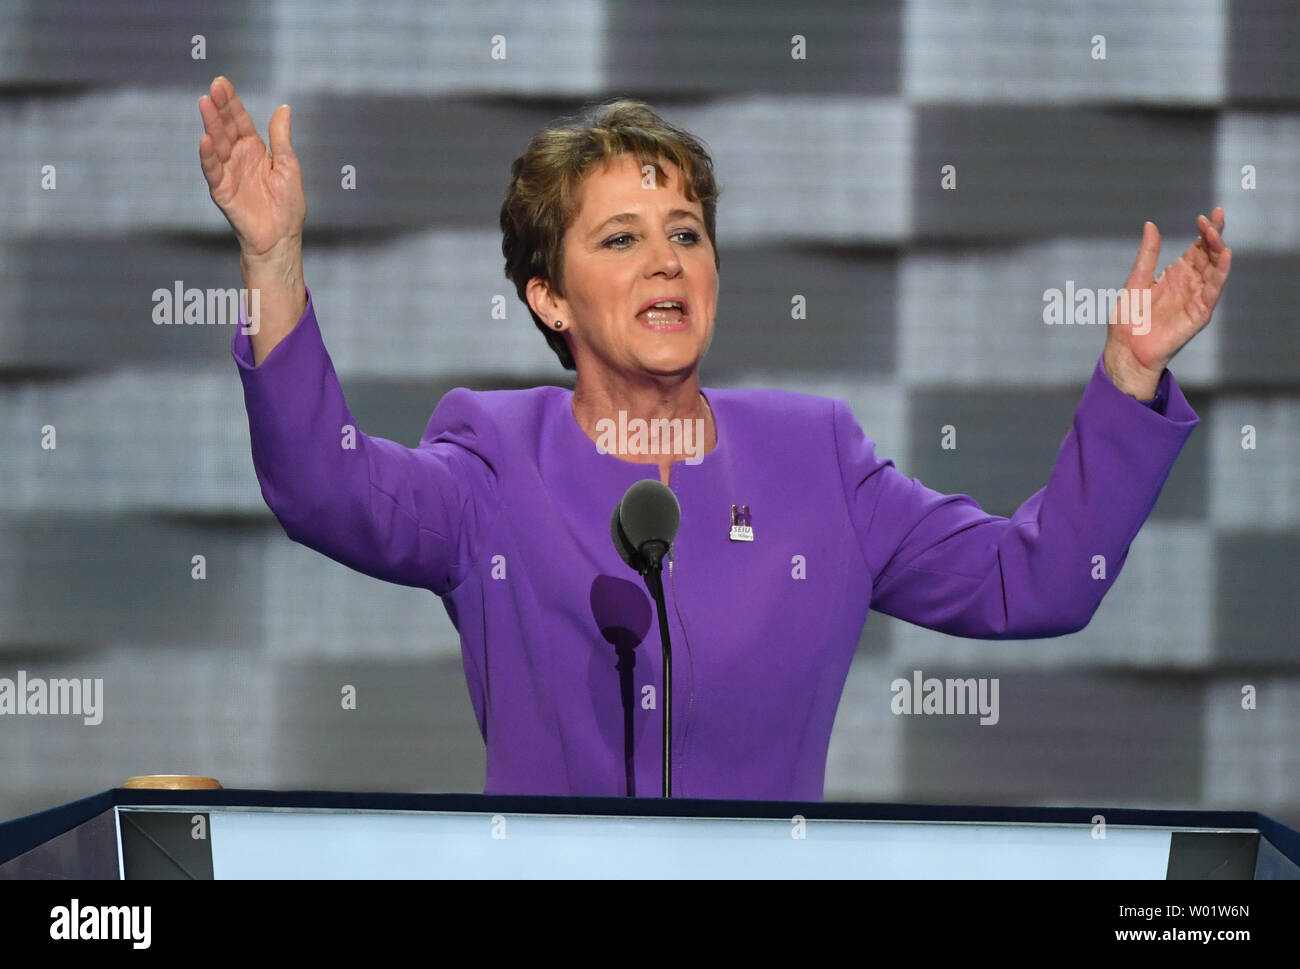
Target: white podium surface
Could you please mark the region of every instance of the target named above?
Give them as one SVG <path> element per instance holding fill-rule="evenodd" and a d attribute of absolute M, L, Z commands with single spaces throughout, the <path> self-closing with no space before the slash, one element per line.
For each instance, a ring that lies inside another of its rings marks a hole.
<path fill-rule="evenodd" d="M 382 792 L 124 789 L 113 789 L 0 825 L 0 880 L 15 879 L 883 879 L 1300 880 L 1300 833 L 1258 812 L 1131 809 L 1107 805 L 1065 807 L 891 804 Z"/>
<path fill-rule="evenodd" d="M 1092 825 L 840 820 L 761 819 L 326 810 L 302 811 L 208 808 L 214 877 L 218 879 L 325 878 L 868 878 L 1165 879 L 1169 861 L 1172 830 L 1107 825 L 1104 838 L 1095 837 Z"/>

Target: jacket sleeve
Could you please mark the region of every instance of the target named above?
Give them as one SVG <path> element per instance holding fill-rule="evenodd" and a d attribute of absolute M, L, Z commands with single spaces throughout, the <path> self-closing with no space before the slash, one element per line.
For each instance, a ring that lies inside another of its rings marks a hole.
<path fill-rule="evenodd" d="M 459 388 L 448 393 L 437 407 L 418 446 L 413 449 L 357 430 L 319 330 L 309 290 L 305 311 L 293 330 L 256 367 L 242 318 L 231 346 L 244 390 L 254 466 L 263 497 L 289 537 L 362 573 L 400 584 L 427 588 L 441 595 L 453 590 L 474 566 L 479 537 L 495 510 L 498 495 L 493 428 L 471 392 Z"/>
<path fill-rule="evenodd" d="M 1111 383 L 1099 358 L 1045 487 L 1026 500 L 1010 519 L 987 514 L 969 495 L 943 495 L 900 473 L 891 460 L 880 459 L 842 400 L 834 404 L 835 437 L 849 514 L 872 582 L 872 609 L 953 636 L 994 639 L 1026 639 L 1067 634 L 1085 627 L 1119 573 L 1132 542 L 1152 508 L 1177 456 L 1198 420 L 1168 369 L 1162 376 L 1155 409 L 1123 393 Z"/>

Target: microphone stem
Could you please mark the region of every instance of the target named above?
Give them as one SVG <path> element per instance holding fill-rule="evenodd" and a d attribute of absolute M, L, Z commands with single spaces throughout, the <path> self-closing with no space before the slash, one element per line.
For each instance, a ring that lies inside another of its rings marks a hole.
<path fill-rule="evenodd" d="M 652 565 L 646 572 L 646 579 L 656 603 L 663 657 L 663 679 L 662 694 L 663 724 L 662 758 L 663 768 L 663 796 L 669 799 L 672 795 L 671 768 L 672 758 L 672 671 L 671 648 L 668 627 L 661 567 Z"/>

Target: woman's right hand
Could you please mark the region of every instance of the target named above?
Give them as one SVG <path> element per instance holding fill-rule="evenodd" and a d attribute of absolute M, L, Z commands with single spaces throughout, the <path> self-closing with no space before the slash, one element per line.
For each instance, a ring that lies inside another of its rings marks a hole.
<path fill-rule="evenodd" d="M 259 136 L 252 120 L 227 77 L 214 78 L 208 95 L 199 99 L 199 109 L 206 129 L 199 142 L 199 157 L 212 199 L 235 230 L 245 264 L 301 259 L 302 231 L 306 215 L 306 203 L 301 171 L 291 143 L 289 105 L 281 105 L 271 116 L 269 127 L 270 152 Z"/>

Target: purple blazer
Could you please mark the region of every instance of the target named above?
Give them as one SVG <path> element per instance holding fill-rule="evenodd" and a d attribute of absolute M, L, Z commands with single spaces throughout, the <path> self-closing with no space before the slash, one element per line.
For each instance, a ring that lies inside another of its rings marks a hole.
<path fill-rule="evenodd" d="M 665 582 L 673 661 L 674 796 L 821 800 L 829 740 L 839 699 L 869 608 L 952 635 L 994 639 L 1049 637 L 1077 631 L 1089 623 L 1198 419 L 1167 370 L 1154 408 L 1145 406 L 1110 383 L 1099 358 L 1046 484 L 1008 519 L 986 514 L 970 496 L 937 494 L 881 458 L 842 400 L 786 392 L 703 388 L 717 421 L 718 445 L 699 464 L 675 463 L 669 480 L 683 513 Z M 356 431 L 354 448 L 343 447 L 345 426 L 355 425 L 321 336 L 309 292 L 306 310 L 293 331 L 255 368 L 248 336 L 237 332 L 231 348 L 242 380 L 254 463 L 263 496 L 289 537 L 365 574 L 438 593 L 460 635 L 467 684 L 486 747 L 486 793 L 658 796 L 661 786 L 660 640 L 654 608 L 642 580 L 621 560 L 610 539 L 611 511 L 633 481 L 658 477 L 658 468 L 601 453 L 576 422 L 568 389 L 447 392 L 415 449 Z M 754 541 L 731 540 L 731 505 L 749 506 Z M 630 735 L 634 785 L 628 790 L 625 745 Z M 1106 579 L 1093 579 L 1096 555 L 1105 556 Z"/>

